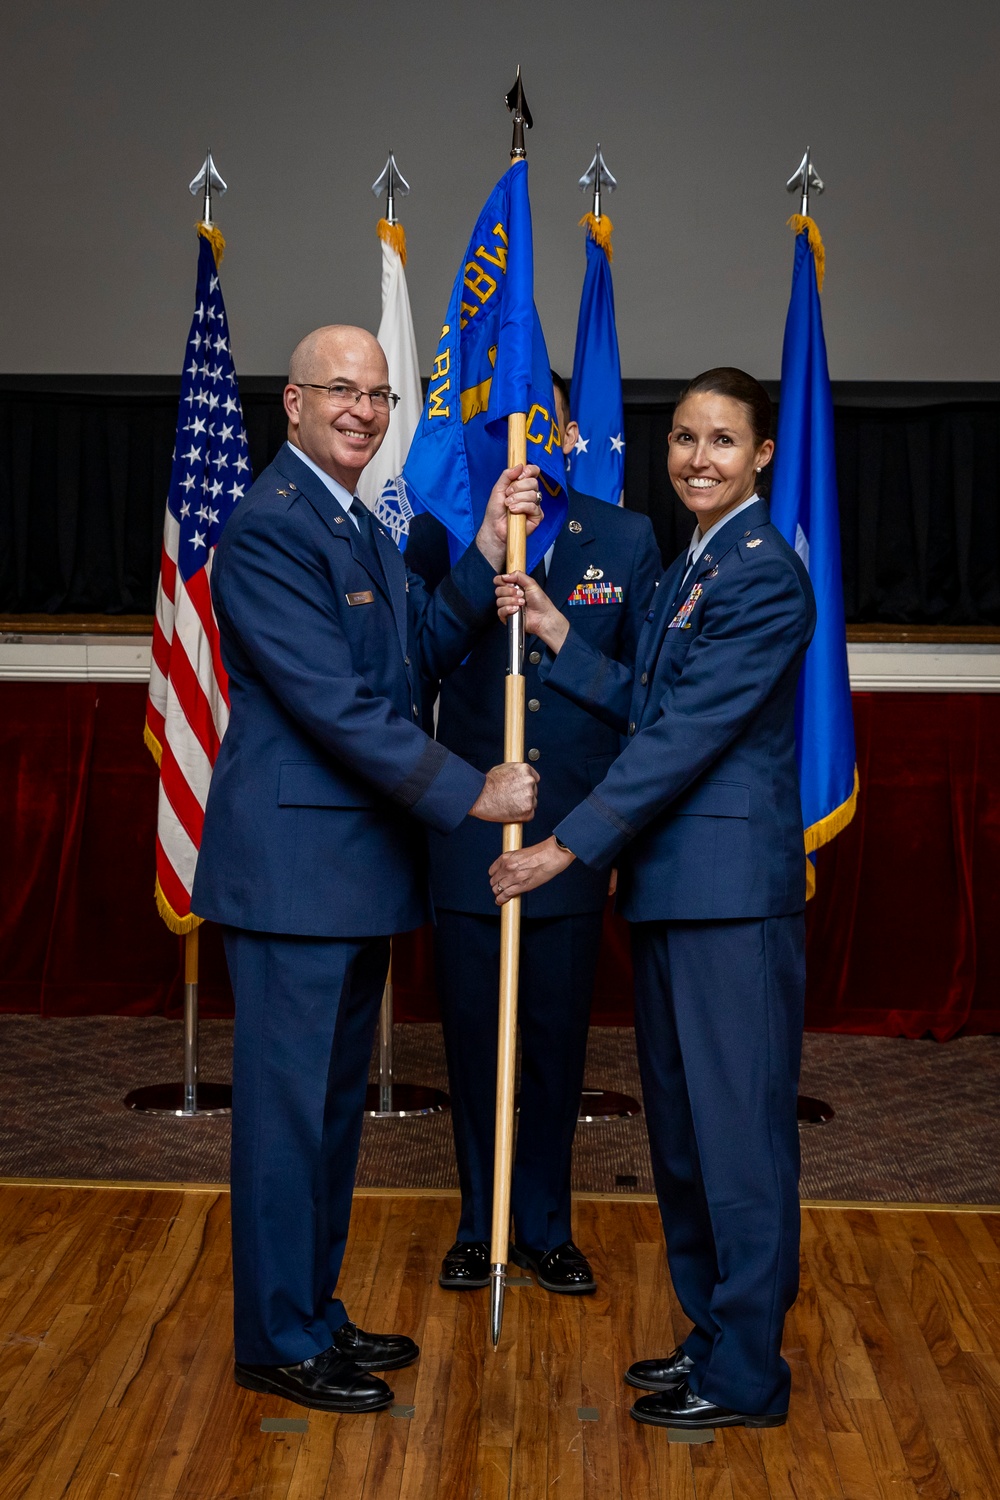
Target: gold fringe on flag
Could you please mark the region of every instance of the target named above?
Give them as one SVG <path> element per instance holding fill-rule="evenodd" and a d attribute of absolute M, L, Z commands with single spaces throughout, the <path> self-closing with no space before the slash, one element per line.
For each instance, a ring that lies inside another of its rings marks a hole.
<path fill-rule="evenodd" d="M 846 801 L 804 831 L 805 851 L 808 856 L 833 839 L 850 823 L 856 813 L 859 790 L 859 776 L 855 765 L 853 790 Z M 806 866 L 806 896 L 807 902 L 815 894 L 816 884 L 815 867 L 807 857 Z"/>
<path fill-rule="evenodd" d="M 807 233 L 810 247 L 813 253 L 816 270 L 818 292 L 822 292 L 825 274 L 825 249 L 818 226 L 812 217 L 794 213 L 787 222 L 797 235 L 803 232 Z"/>
<path fill-rule="evenodd" d="M 604 250 L 610 263 L 613 259 L 613 252 L 611 238 L 613 230 L 613 224 L 609 217 L 603 214 L 598 218 L 591 211 L 583 216 L 579 222 L 580 227 L 586 226 L 590 236 L 598 246 Z"/>
<path fill-rule="evenodd" d="M 186 917 L 179 917 L 168 901 L 157 878 L 155 885 L 155 898 L 158 911 L 166 926 L 176 935 L 185 936 L 201 925 L 203 919 L 191 913 Z"/>
<path fill-rule="evenodd" d="M 405 231 L 401 223 L 391 223 L 383 217 L 377 222 L 377 233 L 380 239 L 396 251 L 400 258 L 402 265 L 406 265 L 407 255 Z"/>
<path fill-rule="evenodd" d="M 146 747 L 149 751 L 157 765 L 160 766 L 162 758 L 162 746 L 147 722 L 144 727 L 143 737 Z"/>
<path fill-rule="evenodd" d="M 199 222 L 196 226 L 197 232 L 200 236 L 208 240 L 212 248 L 217 270 L 221 264 L 225 249 L 225 239 L 216 225 L 207 225 L 203 222 Z"/>

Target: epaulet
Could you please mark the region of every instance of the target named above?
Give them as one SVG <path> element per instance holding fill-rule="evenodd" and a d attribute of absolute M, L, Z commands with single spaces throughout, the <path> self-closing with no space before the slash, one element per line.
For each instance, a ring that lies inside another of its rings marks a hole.
<path fill-rule="evenodd" d="M 745 532 L 743 537 L 739 541 L 738 545 L 741 553 L 744 557 L 753 555 L 764 543 L 765 539 L 761 532 L 762 528 L 751 528 Z"/>

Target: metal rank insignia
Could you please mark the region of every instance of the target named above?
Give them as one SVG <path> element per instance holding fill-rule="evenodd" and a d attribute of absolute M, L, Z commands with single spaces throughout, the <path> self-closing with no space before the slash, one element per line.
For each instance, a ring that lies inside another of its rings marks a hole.
<path fill-rule="evenodd" d="M 746 541 L 747 550 L 755 548 L 761 545 L 762 540 L 760 537 L 752 540 Z"/>
<path fill-rule="evenodd" d="M 668 624 L 667 629 L 686 629 L 691 628 L 690 617 L 697 603 L 702 596 L 703 591 L 701 583 L 696 583 L 675 616 Z"/>
<path fill-rule="evenodd" d="M 567 599 L 567 605 L 623 605 L 623 586 L 603 582 L 585 581 L 578 584 Z M 584 579 L 592 579 L 596 573 L 597 578 L 603 578 L 603 571 L 599 569 L 588 569 Z"/>
<path fill-rule="evenodd" d="M 604 578 L 603 570 L 591 564 L 587 569 L 584 575 L 584 579 L 590 581 Z"/>

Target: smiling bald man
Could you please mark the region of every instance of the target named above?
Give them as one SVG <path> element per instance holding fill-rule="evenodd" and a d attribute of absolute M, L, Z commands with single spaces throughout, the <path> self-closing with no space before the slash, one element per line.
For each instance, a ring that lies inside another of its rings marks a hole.
<path fill-rule="evenodd" d="M 420 730 L 420 678 L 440 678 L 461 661 L 493 614 L 493 577 L 505 557 L 508 512 L 525 513 L 529 531 L 540 519 L 536 468 L 506 470 L 495 485 L 476 541 L 432 594 L 408 571 L 396 545 L 356 497 L 357 479 L 384 439 L 395 403 L 383 351 L 370 332 L 336 325 L 308 334 L 292 354 L 284 397 L 289 439 L 231 516 L 215 554 L 211 584 L 230 692 L 231 717 L 213 773 L 192 900 L 196 913 L 221 923 L 235 996 L 232 1170 L 232 1208 L 236 1381 L 323 1410 L 364 1413 L 392 1404 L 393 1392 L 375 1373 L 411 1364 L 419 1352 L 410 1337 L 361 1331 L 335 1296 L 348 1231 L 368 1066 L 393 933 L 419 927 L 428 916 L 424 829 L 452 830 L 468 815 L 491 822 L 526 822 L 534 813 L 537 775 L 528 765 L 503 765 L 483 774 Z"/>

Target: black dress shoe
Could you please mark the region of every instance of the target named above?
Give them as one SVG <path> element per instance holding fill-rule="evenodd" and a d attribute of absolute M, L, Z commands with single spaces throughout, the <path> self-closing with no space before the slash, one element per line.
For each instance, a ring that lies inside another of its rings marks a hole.
<path fill-rule="evenodd" d="M 630 1366 L 623 1377 L 626 1383 L 647 1391 L 659 1391 L 672 1389 L 686 1379 L 693 1367 L 693 1362 L 681 1347 L 677 1347 L 671 1354 L 663 1358 L 637 1361 Z"/>
<path fill-rule="evenodd" d="M 297 1364 L 288 1366 L 246 1364 L 237 1362 L 234 1367 L 235 1382 L 240 1386 L 258 1392 L 277 1395 L 309 1408 L 346 1413 L 363 1413 L 380 1410 L 391 1405 L 394 1398 L 392 1390 L 384 1381 L 360 1368 L 357 1363 L 332 1348 Z"/>
<path fill-rule="evenodd" d="M 732 1410 L 704 1400 L 691 1390 L 686 1380 L 672 1388 L 642 1397 L 631 1407 L 631 1415 L 637 1422 L 680 1430 L 698 1430 L 741 1425 L 751 1428 L 769 1428 L 784 1425 L 787 1419 L 787 1412 L 772 1414 L 748 1414 Z"/>
<path fill-rule="evenodd" d="M 413 1340 L 406 1336 L 389 1334 L 374 1334 L 360 1329 L 352 1322 L 347 1322 L 333 1333 L 333 1348 L 364 1371 L 374 1370 L 383 1371 L 402 1368 L 414 1362 L 419 1354 L 419 1348 Z"/>
<path fill-rule="evenodd" d="M 593 1294 L 596 1290 L 596 1284 L 589 1262 L 571 1239 L 543 1254 L 521 1246 L 510 1247 L 509 1258 L 515 1265 L 533 1271 L 540 1286 L 552 1292 L 570 1294 Z"/>
<path fill-rule="evenodd" d="M 489 1247 L 486 1242 L 456 1242 L 443 1259 L 439 1282 L 441 1288 L 458 1290 L 483 1288 L 488 1286 L 490 1278 Z"/>

